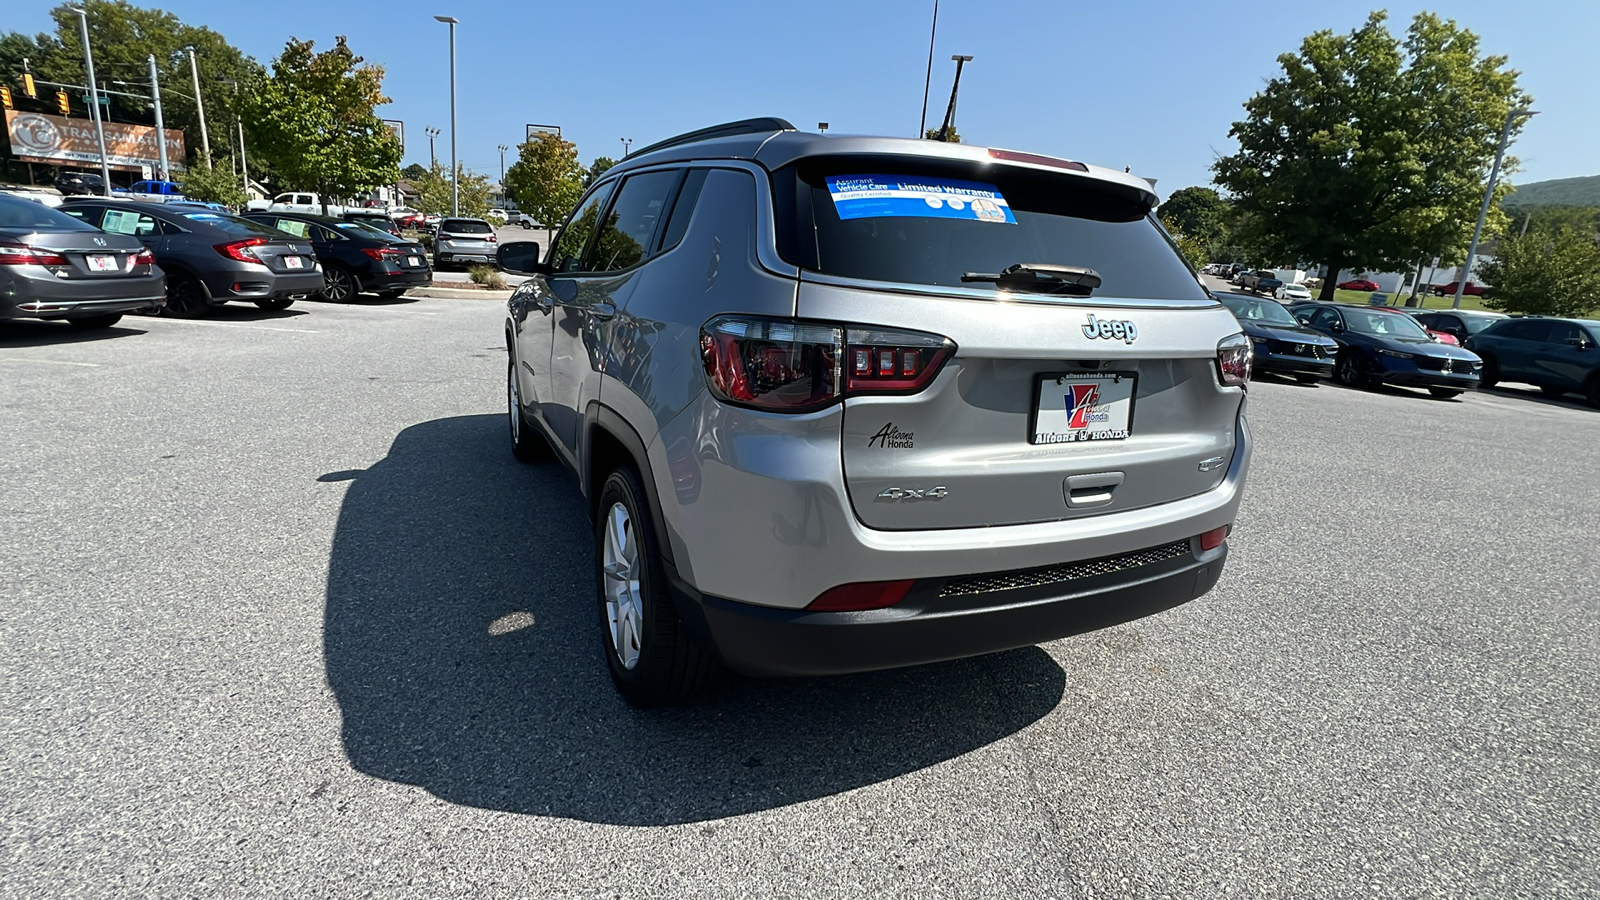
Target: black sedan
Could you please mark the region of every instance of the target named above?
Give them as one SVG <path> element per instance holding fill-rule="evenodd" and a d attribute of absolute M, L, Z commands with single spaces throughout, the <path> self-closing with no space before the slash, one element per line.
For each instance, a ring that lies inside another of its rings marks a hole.
<path fill-rule="evenodd" d="M 1231 311 L 1254 346 L 1254 368 L 1258 371 L 1281 374 L 1309 384 L 1332 376 L 1338 345 L 1333 339 L 1301 324 L 1278 301 L 1231 293 L 1215 293 L 1216 298 Z"/>
<path fill-rule="evenodd" d="M 1333 377 L 1347 386 L 1382 384 L 1427 388 L 1435 397 L 1450 398 L 1478 387 L 1483 361 L 1471 351 L 1437 342 L 1410 316 L 1394 308 L 1311 302 L 1296 304 L 1290 308 L 1296 320 L 1333 338 L 1339 345 Z"/>
<path fill-rule="evenodd" d="M 255 212 L 246 214 L 246 218 L 309 240 L 326 277 L 322 296 L 329 301 L 346 302 L 365 291 L 386 298 L 400 297 L 408 288 L 428 285 L 432 280 L 432 270 L 425 250 L 421 245 L 362 223 L 304 213 Z"/>

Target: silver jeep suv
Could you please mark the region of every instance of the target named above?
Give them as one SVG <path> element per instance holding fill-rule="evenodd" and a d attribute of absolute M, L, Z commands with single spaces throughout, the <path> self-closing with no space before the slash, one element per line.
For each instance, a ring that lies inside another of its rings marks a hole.
<path fill-rule="evenodd" d="M 931 662 L 1025 646 L 1142 617 L 1203 595 L 1220 577 L 1252 447 L 1243 408 L 1252 352 L 1231 314 L 1208 295 L 1149 212 L 1157 199 L 1146 180 L 1037 154 L 918 140 L 804 135 L 780 119 L 757 119 L 704 129 L 639 150 L 592 185 L 543 254 L 533 241 L 501 246 L 501 267 L 532 276 L 509 300 L 506 327 L 510 437 L 519 459 L 557 458 L 575 471 L 595 521 L 597 620 L 614 684 L 636 706 L 682 701 L 707 687 L 721 665 L 758 676 L 842 673 Z"/>

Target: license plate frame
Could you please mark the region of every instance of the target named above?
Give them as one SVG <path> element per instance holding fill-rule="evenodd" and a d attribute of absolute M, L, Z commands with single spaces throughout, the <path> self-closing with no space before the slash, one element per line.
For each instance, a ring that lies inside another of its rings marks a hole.
<path fill-rule="evenodd" d="M 420 256 L 412 255 L 406 257 L 405 265 L 412 267 L 420 267 L 423 265 L 423 261 Z"/>
<path fill-rule="evenodd" d="M 305 269 L 304 261 L 300 256 L 294 255 L 287 255 L 282 258 L 286 268 L 293 269 Z"/>
<path fill-rule="evenodd" d="M 118 258 L 113 254 L 86 254 L 86 267 L 92 272 L 114 272 L 119 271 Z"/>
<path fill-rule="evenodd" d="M 1127 440 L 1132 435 L 1137 391 L 1137 373 L 1125 371 L 1055 372 L 1039 374 L 1034 380 L 1028 440 L 1030 444 L 1047 446 L 1065 444 L 1098 443 Z M 1074 427 L 1075 417 L 1081 424 Z"/>

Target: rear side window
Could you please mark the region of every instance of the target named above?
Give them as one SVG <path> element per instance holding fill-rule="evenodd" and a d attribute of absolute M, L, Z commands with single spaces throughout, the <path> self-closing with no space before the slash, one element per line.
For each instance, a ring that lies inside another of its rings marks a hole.
<path fill-rule="evenodd" d="M 274 223 L 276 228 L 297 237 L 305 238 L 309 236 L 311 227 L 310 223 L 289 219 L 278 218 Z"/>
<path fill-rule="evenodd" d="M 1207 296 L 1169 240 L 1151 220 L 1143 198 L 1127 187 L 1076 176 L 1012 167 L 900 158 L 839 156 L 806 159 L 773 173 L 780 255 L 803 268 L 837 276 L 877 281 L 956 287 L 983 287 L 961 280 L 965 273 L 998 273 L 1015 264 L 1041 263 L 1092 268 L 1103 278 L 1095 296 L 1204 300 Z"/>
<path fill-rule="evenodd" d="M 139 236 L 157 235 L 161 233 L 160 224 L 152 217 L 147 214 L 117 209 L 107 209 L 101 224 L 102 230 L 111 233 Z"/>
<path fill-rule="evenodd" d="M 688 172 L 675 200 L 661 244 L 660 252 L 665 252 L 678 245 L 687 231 L 697 199 L 709 173 L 709 169 L 693 169 Z"/>
<path fill-rule="evenodd" d="M 96 229 L 84 221 L 35 201 L 9 195 L 0 195 L 0 227 L 73 231 L 91 231 Z"/>
<path fill-rule="evenodd" d="M 667 170 L 630 176 L 624 182 L 606 217 L 584 269 L 595 272 L 615 271 L 628 268 L 642 262 L 648 253 L 672 192 L 682 174 L 681 170 Z"/>
<path fill-rule="evenodd" d="M 466 219 L 445 219 L 440 225 L 438 230 L 456 234 L 491 234 L 493 230 L 488 223 L 480 220 Z"/>
<path fill-rule="evenodd" d="M 1534 341 L 1542 341 L 1546 339 L 1549 333 L 1550 327 L 1548 322 L 1535 320 L 1508 322 L 1493 331 L 1493 335 L 1505 338 Z"/>

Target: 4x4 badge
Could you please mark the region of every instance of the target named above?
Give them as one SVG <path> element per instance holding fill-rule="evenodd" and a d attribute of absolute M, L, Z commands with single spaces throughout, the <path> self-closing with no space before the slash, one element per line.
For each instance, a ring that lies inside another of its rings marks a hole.
<path fill-rule="evenodd" d="M 1137 339 L 1138 331 L 1133 322 L 1126 320 L 1098 320 L 1094 314 L 1090 313 L 1086 324 L 1081 327 L 1085 335 L 1088 339 L 1114 339 L 1121 340 L 1130 345 Z"/>

